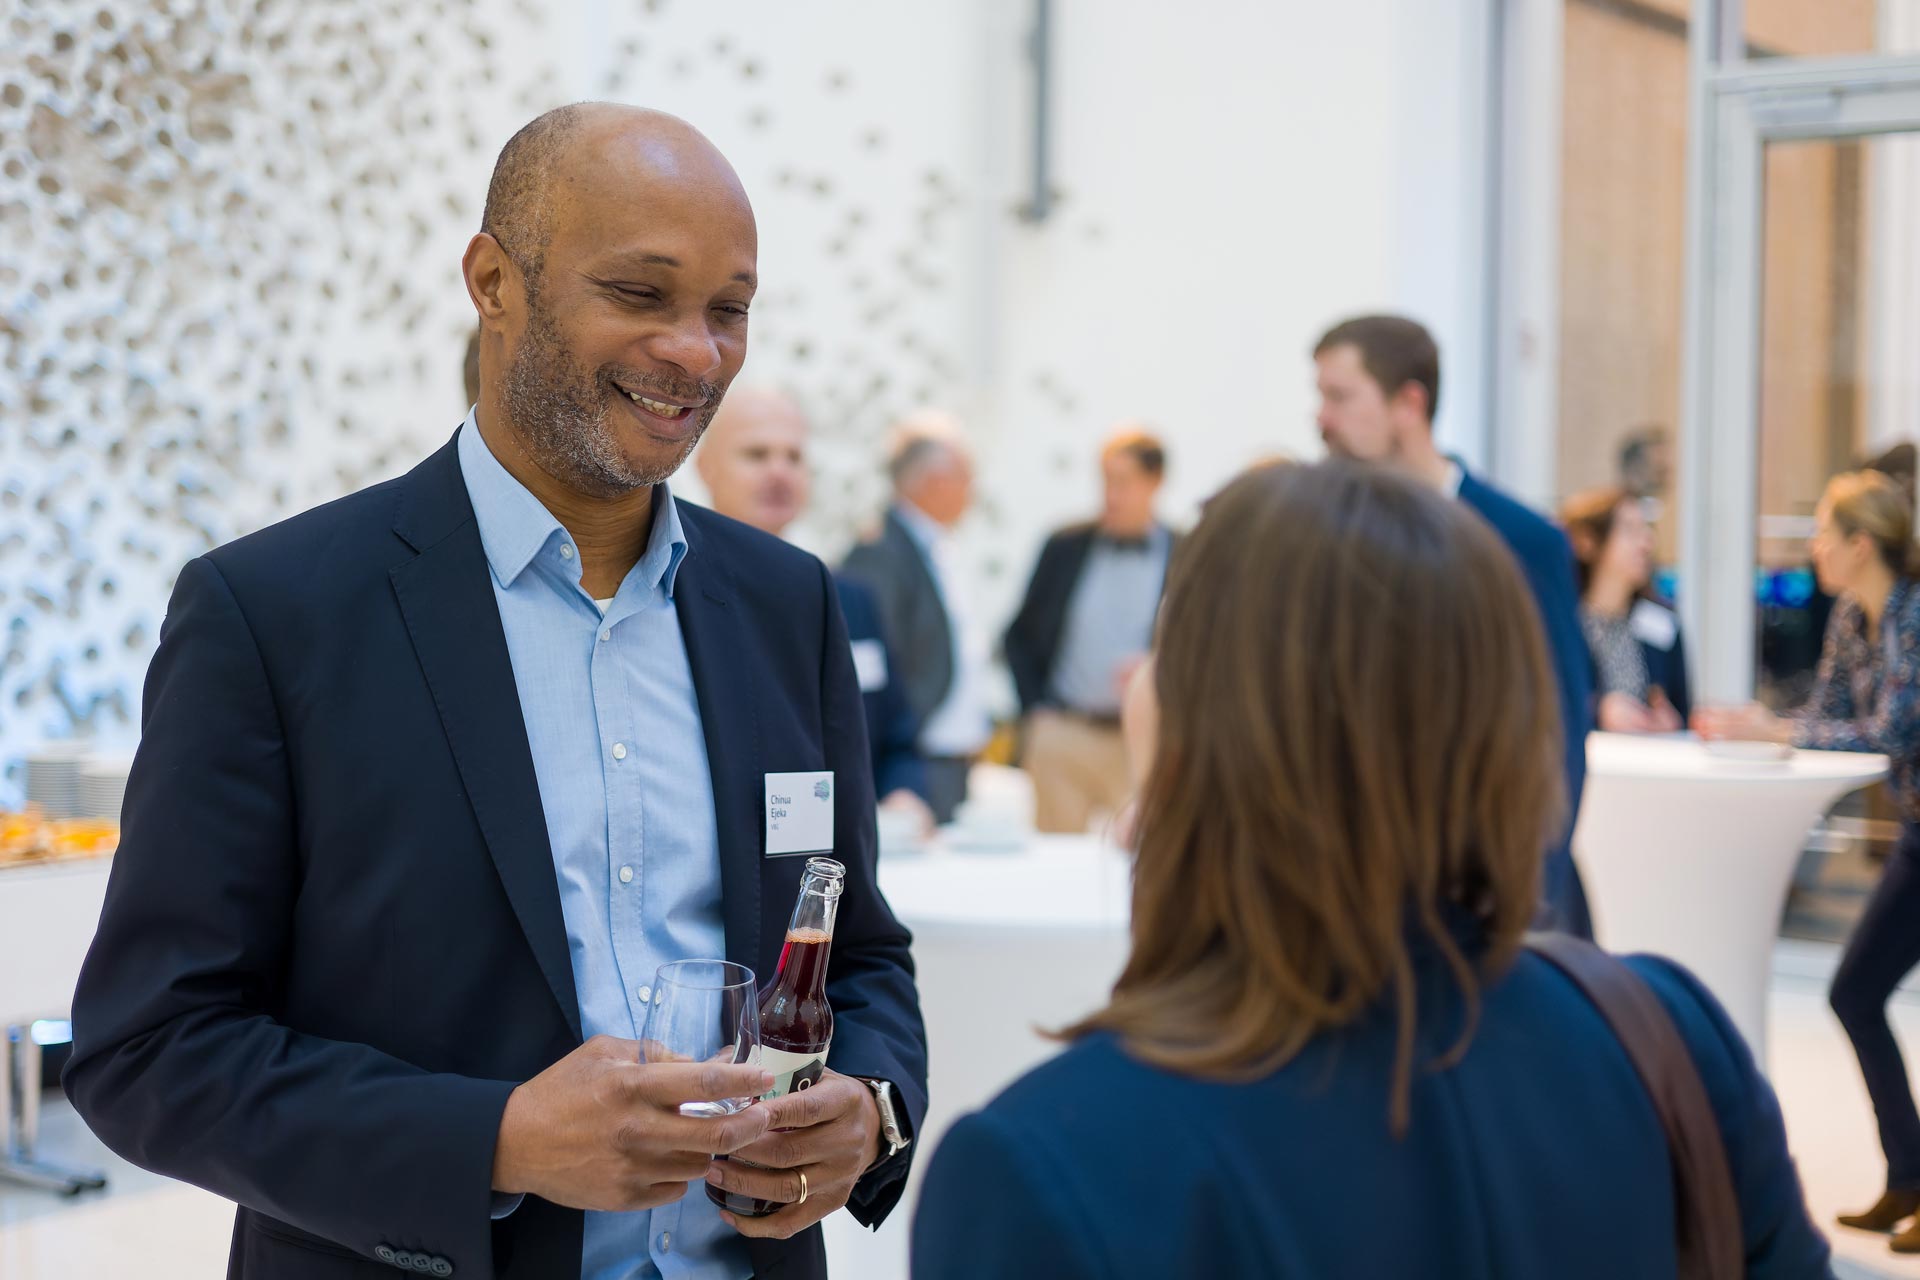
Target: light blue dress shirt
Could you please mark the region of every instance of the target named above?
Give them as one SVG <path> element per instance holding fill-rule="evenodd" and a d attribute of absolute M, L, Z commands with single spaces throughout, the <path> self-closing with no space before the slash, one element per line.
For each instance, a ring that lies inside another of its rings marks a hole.
<path fill-rule="evenodd" d="M 459 435 L 458 454 L 492 576 L 548 829 L 583 1033 L 639 1039 L 657 966 L 669 961 L 725 955 L 718 836 L 702 721 L 672 591 L 689 545 L 666 485 L 654 488 L 656 508 L 648 546 L 603 612 L 580 583 L 581 569 L 571 534 L 495 458 L 470 414 Z M 679 1202 L 646 1212 L 585 1214 L 582 1280 L 745 1280 L 753 1273 L 744 1240 L 725 1225 L 697 1182 Z"/>
<path fill-rule="evenodd" d="M 1052 676 L 1051 695 L 1067 708 L 1087 715 L 1118 715 L 1121 695 L 1117 677 L 1123 663 L 1143 656 L 1150 650 L 1171 548 L 1171 534 L 1156 524 L 1139 548 L 1123 547 L 1097 533 L 1069 604 L 1064 632 Z"/>

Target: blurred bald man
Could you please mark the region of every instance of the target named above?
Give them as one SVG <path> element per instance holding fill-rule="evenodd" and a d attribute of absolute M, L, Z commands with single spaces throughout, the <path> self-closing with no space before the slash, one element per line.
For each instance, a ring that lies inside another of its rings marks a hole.
<path fill-rule="evenodd" d="M 757 259 L 757 225 L 735 172 L 685 121 L 633 108 L 588 103 L 540 116 L 504 147 L 462 269 L 480 328 L 478 402 L 450 442 L 407 474 L 212 551 L 181 571 L 147 682 L 143 737 L 126 796 L 126 829 L 76 999 L 68 1094 L 97 1135 L 131 1160 L 238 1202 L 229 1277 L 337 1280 L 386 1274 L 584 1280 L 824 1280 L 823 1217 L 843 1206 L 876 1225 L 901 1195 L 910 1134 L 925 1108 L 925 1046 L 907 937 L 875 886 L 875 818 L 859 690 L 831 577 L 820 562 L 777 539 L 674 500 L 668 488 L 744 362 Z M 810 851 L 847 864 L 827 993 L 836 1015 L 831 1066 L 800 1091 L 675 1037 L 643 1050 L 661 965 L 720 956 L 772 976 Z M 776 789 L 812 812 L 795 839 L 768 822 Z M 718 1208 L 721 1192 L 782 1206 L 755 1218 Z"/>
<path fill-rule="evenodd" d="M 842 565 L 842 574 L 869 587 L 879 605 L 883 627 L 893 646 L 908 704 L 921 725 L 917 744 L 926 763 L 929 799 L 937 821 L 947 823 L 966 796 L 969 768 L 992 734 L 987 683 L 991 641 L 970 593 L 971 583 L 953 532 L 972 504 L 973 457 L 957 418 L 934 411 L 921 411 L 901 421 L 894 430 L 887 465 L 895 496 L 877 534 L 854 548 Z"/>
<path fill-rule="evenodd" d="M 716 511 L 778 537 L 807 509 L 813 483 L 809 458 L 810 424 L 794 399 L 771 389 L 745 388 L 732 391 L 711 424 L 694 461 Z M 934 822 L 927 802 L 925 768 L 914 741 L 919 726 L 894 675 L 895 665 L 875 601 L 865 586 L 838 574 L 836 581 L 866 712 L 876 792 L 883 810 L 897 811 L 912 819 L 924 835 Z"/>

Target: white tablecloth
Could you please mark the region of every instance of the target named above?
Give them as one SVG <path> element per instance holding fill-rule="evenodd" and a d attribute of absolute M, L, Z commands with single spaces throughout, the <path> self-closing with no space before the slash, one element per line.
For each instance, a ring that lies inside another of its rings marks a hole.
<path fill-rule="evenodd" d="M 1059 1049 L 1037 1029 L 1061 1026 L 1103 1004 L 1127 956 L 1131 872 L 1128 857 L 1091 837 L 1028 836 L 1020 851 L 1001 854 L 939 852 L 882 860 L 879 880 L 895 911 L 914 933 L 914 953 L 930 1047 L 931 1098 L 906 1196 L 880 1232 L 868 1233 L 844 1213 L 827 1220 L 827 1239 L 833 1274 L 867 1280 L 906 1280 L 910 1218 L 927 1160 L 947 1127 L 961 1114 L 978 1109 L 1014 1079 Z"/>
<path fill-rule="evenodd" d="M 42 1017 L 65 1017 L 68 1013 L 81 964 L 98 922 L 112 859 L 103 857 L 38 865 L 12 865 L 0 870 L 0 1025 Z"/>
<path fill-rule="evenodd" d="M 1723 1003 L 1757 1055 L 1764 1056 L 1765 1004 L 1772 950 L 1793 873 L 1811 828 L 1839 798 L 1884 776 L 1888 761 L 1880 755 L 1802 751 L 1783 761 L 1750 763 L 1714 757 L 1696 740 L 1595 733 L 1589 738 L 1587 783 L 1574 842 L 1575 855 L 1593 910 L 1598 940 L 1612 952 L 1655 952 L 1686 964 Z"/>

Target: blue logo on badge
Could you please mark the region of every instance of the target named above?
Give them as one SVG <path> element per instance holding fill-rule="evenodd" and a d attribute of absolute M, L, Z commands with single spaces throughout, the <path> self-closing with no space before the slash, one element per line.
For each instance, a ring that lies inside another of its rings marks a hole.
<path fill-rule="evenodd" d="M 817 799 L 825 801 L 831 797 L 831 785 L 828 780 L 823 779 L 816 782 L 813 792 Z"/>

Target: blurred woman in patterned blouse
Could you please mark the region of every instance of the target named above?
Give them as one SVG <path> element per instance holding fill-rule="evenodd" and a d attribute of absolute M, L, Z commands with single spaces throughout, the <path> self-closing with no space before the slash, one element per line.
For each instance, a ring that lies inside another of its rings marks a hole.
<path fill-rule="evenodd" d="M 1876 472 L 1854 472 L 1832 479 L 1819 506 L 1811 554 L 1822 589 L 1839 598 L 1829 622 L 1813 695 L 1798 715 L 1783 719 L 1755 706 L 1701 710 L 1694 725 L 1704 737 L 1773 740 L 1811 748 L 1885 753 L 1891 760 L 1890 785 L 1903 817 L 1899 843 L 1843 955 L 1829 999 L 1854 1045 L 1873 1104 L 1888 1168 L 1884 1195 L 1870 1210 L 1839 1219 L 1846 1226 L 1885 1232 L 1920 1211 L 1920 1118 L 1885 1006 L 1895 987 L 1920 961 L 1920 582 L 1920 551 L 1913 542 L 1913 501 L 1897 483 Z M 1920 1253 L 1920 1220 L 1892 1239 L 1896 1252 Z"/>
<path fill-rule="evenodd" d="M 1676 613 L 1651 591 L 1655 537 L 1642 500 L 1622 488 L 1587 491 L 1568 500 L 1559 513 L 1575 553 L 1581 628 L 1590 653 L 1595 725 L 1604 732 L 1661 733 L 1682 730 L 1690 711 L 1686 654 Z"/>

